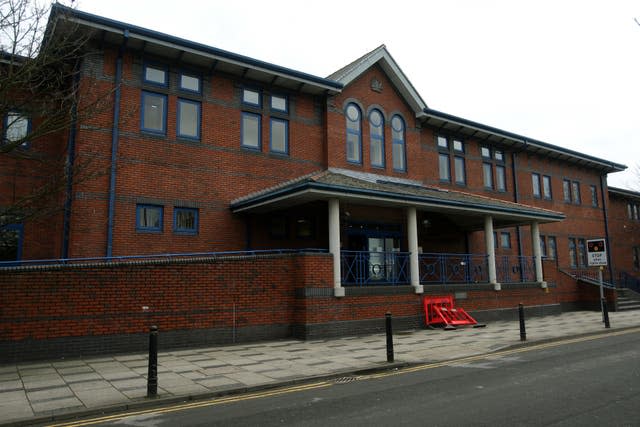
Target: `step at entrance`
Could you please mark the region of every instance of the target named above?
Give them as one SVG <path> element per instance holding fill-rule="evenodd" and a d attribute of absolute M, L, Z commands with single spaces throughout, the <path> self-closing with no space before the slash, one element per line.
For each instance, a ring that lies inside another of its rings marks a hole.
<path fill-rule="evenodd" d="M 637 294 L 626 289 L 618 289 L 617 294 L 617 311 L 640 310 L 640 298 Z"/>

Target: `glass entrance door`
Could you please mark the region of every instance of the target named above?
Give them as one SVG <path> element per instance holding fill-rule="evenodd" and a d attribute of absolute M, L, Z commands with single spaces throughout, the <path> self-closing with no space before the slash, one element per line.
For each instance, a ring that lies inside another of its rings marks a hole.
<path fill-rule="evenodd" d="M 392 277 L 396 277 L 397 269 L 395 258 L 395 253 L 400 251 L 398 239 L 391 237 L 368 237 L 368 243 L 369 261 L 368 270 L 369 276 L 371 280 L 380 281 L 390 281 Z"/>

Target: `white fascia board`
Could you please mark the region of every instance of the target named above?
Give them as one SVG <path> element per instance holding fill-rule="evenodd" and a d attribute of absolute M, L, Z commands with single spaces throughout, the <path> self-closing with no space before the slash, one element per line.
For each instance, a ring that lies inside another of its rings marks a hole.
<path fill-rule="evenodd" d="M 470 206 L 456 207 L 426 202 L 419 202 L 381 196 L 375 196 L 355 194 L 351 194 L 337 191 L 310 189 L 305 189 L 300 191 L 238 209 L 232 211 L 238 213 L 254 209 L 259 207 L 302 196 L 315 195 L 325 198 L 333 198 L 353 200 L 361 200 L 369 203 L 372 201 L 394 204 L 400 207 L 406 207 L 410 206 L 418 208 L 427 208 L 452 211 L 463 213 L 468 213 L 472 212 L 481 215 L 490 215 L 497 218 L 504 217 L 515 218 L 525 220 L 540 220 L 540 216 L 526 214 L 506 213 L 489 209 L 484 209 Z M 545 218 L 551 222 L 562 221 L 549 218 Z"/>

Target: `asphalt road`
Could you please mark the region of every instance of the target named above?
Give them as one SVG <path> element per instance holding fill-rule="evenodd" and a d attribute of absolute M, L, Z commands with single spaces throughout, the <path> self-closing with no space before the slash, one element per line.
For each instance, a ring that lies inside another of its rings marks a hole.
<path fill-rule="evenodd" d="M 566 426 L 640 426 L 640 332 L 584 339 L 575 342 L 551 343 L 502 352 L 492 356 L 472 357 L 457 362 L 426 365 L 398 371 L 320 382 L 281 389 L 228 397 L 147 411 L 97 424 L 113 426 L 338 426 L 419 426 L 480 425 L 503 426 L 525 425 Z M 75 426 L 87 425 L 80 421 Z"/>

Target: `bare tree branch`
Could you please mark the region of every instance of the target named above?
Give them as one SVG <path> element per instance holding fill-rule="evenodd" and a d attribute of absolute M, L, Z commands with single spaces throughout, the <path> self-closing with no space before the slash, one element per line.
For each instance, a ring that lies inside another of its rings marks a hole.
<path fill-rule="evenodd" d="M 67 139 L 70 129 L 112 107 L 114 85 L 87 87 L 87 83 L 77 84 L 83 62 L 95 54 L 89 43 L 92 34 L 80 31 L 65 15 L 64 8 L 58 8 L 55 15 L 51 17 L 52 5 L 40 0 L 0 0 L 0 118 L 2 126 L 0 146 L 0 160 L 13 159 L 15 165 L 22 161 L 31 161 L 39 177 L 25 177 L 23 171 L 16 171 L 13 177 L 14 186 L 18 179 L 30 182 L 31 187 L 14 192 L 10 200 L 0 193 L 0 227 L 6 224 L 49 214 L 60 210 L 67 181 L 72 175 L 74 184 L 106 173 L 91 166 L 91 158 L 78 159 L 70 170 L 67 166 Z M 83 94 L 81 100 L 78 95 L 81 89 Z M 6 169 L 0 173 L 8 176 Z M 73 0 L 66 3 L 73 6 Z"/>

